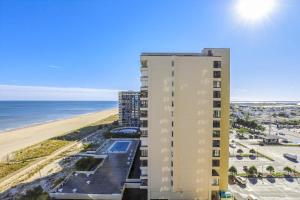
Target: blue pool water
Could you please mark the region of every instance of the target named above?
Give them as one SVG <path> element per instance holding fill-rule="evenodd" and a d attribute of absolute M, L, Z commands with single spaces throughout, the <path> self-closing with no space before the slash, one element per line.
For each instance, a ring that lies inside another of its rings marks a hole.
<path fill-rule="evenodd" d="M 112 153 L 126 153 L 131 143 L 131 141 L 116 141 L 116 143 L 115 141 L 109 149 L 109 152 Z"/>

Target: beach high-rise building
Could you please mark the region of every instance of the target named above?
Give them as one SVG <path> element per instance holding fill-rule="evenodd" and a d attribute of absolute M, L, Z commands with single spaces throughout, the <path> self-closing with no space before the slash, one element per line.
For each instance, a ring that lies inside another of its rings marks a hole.
<path fill-rule="evenodd" d="M 148 199 L 197 199 L 201 200 L 214 199 L 221 193 L 227 190 L 228 185 L 229 131 L 229 109 L 230 105 L 229 98 L 230 86 L 229 82 L 230 56 L 230 49 L 222 48 L 206 48 L 200 53 L 141 53 L 141 105 L 140 109 L 141 137 L 141 167 L 141 188 L 148 189 Z"/>
<path fill-rule="evenodd" d="M 139 127 L 140 123 L 139 124 L 140 120 L 140 93 L 135 91 L 123 91 L 119 92 L 119 125 L 129 127 Z"/>

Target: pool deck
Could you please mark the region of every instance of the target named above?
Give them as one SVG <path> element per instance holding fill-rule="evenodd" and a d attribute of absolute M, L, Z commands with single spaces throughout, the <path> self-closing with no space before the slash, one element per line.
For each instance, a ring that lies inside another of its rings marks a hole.
<path fill-rule="evenodd" d="M 96 197 L 92 198 L 93 194 L 98 195 L 96 194 L 107 195 L 122 195 L 125 188 L 125 182 L 128 177 L 139 143 L 139 140 L 129 139 L 110 139 L 105 146 L 106 150 L 116 141 L 130 141 L 131 143 L 126 153 L 111 153 L 108 151 L 104 151 L 107 156 L 103 162 L 103 165 L 96 170 L 95 173 L 88 176 L 85 174 L 73 174 L 66 180 L 62 186 L 56 189 L 56 191 L 51 195 L 56 198 L 60 198 L 69 199 L 67 194 L 72 194 L 73 198 L 78 194 L 81 198 L 85 198 L 86 193 L 88 198 L 89 199 L 97 199 Z M 102 154 L 103 150 L 100 152 L 95 153 L 97 154 Z M 89 184 L 86 183 L 90 180 Z M 73 191 L 76 189 L 76 192 Z"/>

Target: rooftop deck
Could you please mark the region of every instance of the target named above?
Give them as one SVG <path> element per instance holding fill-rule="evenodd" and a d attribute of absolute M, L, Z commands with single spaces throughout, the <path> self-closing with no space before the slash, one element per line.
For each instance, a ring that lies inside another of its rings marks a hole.
<path fill-rule="evenodd" d="M 116 195 L 118 194 L 122 196 L 124 190 L 124 186 L 126 179 L 129 175 L 130 170 L 139 144 L 139 140 L 130 139 L 126 139 L 126 141 L 130 141 L 128 149 L 126 152 L 114 152 L 108 151 L 111 146 L 115 144 L 116 141 L 125 141 L 122 139 L 110 140 L 106 143 L 105 148 L 95 154 L 102 154 L 104 151 L 107 156 L 103 162 L 103 165 L 98 168 L 93 174 L 88 175 L 84 173 L 77 174 L 75 173 L 72 174 L 61 187 L 57 188 L 56 192 L 52 196 L 56 198 L 67 199 L 74 198 L 75 195 L 80 196 L 80 198 L 93 199 L 98 199 L 96 198 L 92 198 L 93 195 L 97 197 L 97 194 L 105 195 L 109 197 L 109 195 Z"/>

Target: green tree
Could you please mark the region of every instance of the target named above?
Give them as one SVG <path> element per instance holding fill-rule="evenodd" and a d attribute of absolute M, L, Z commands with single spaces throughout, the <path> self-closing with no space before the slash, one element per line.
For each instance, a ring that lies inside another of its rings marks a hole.
<path fill-rule="evenodd" d="M 237 153 L 241 155 L 243 152 L 243 150 L 242 149 L 238 149 L 237 152 Z"/>
<path fill-rule="evenodd" d="M 274 167 L 270 165 L 266 167 L 266 170 L 269 171 L 270 175 L 273 171 L 274 173 Z"/>
<path fill-rule="evenodd" d="M 229 173 L 230 172 L 232 176 L 237 174 L 237 170 L 235 166 L 231 166 L 229 169 Z"/>
<path fill-rule="evenodd" d="M 256 153 L 256 152 L 253 148 L 249 150 L 249 153 L 253 154 L 252 155 Z"/>
<path fill-rule="evenodd" d="M 254 175 L 257 174 L 257 168 L 255 166 L 251 166 L 248 170 L 248 172 L 250 175 Z"/>
<path fill-rule="evenodd" d="M 286 168 L 285 166 L 283 170 L 289 174 L 293 171 L 292 168 L 291 168 L 288 166 L 286 166 Z"/>

